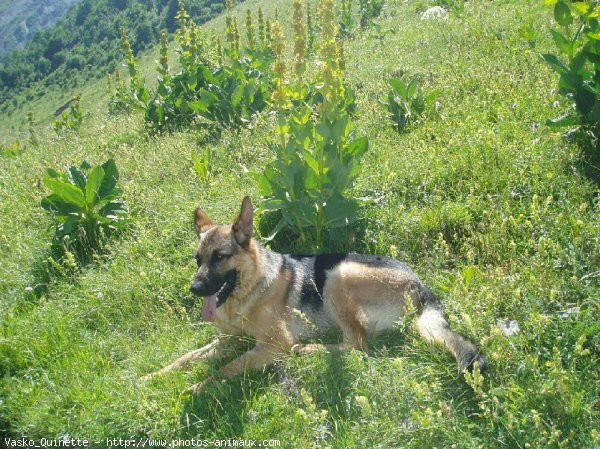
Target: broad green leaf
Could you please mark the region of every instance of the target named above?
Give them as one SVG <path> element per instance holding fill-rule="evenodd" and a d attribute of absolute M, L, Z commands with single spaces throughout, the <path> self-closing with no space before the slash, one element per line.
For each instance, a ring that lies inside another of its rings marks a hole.
<path fill-rule="evenodd" d="M 574 126 L 579 125 L 581 120 L 580 116 L 576 115 L 569 114 L 553 120 L 549 119 L 546 121 L 546 125 L 552 128 L 556 128 L 570 126 Z"/>
<path fill-rule="evenodd" d="M 554 17 L 557 23 L 562 26 L 567 26 L 573 24 L 573 16 L 571 11 L 568 5 L 562 0 L 560 0 L 555 4 L 554 11 Z"/>
<path fill-rule="evenodd" d="M 561 93 L 574 93 L 583 86 L 583 77 L 577 74 L 568 72 L 562 74 L 559 80 L 559 89 Z"/>
<path fill-rule="evenodd" d="M 325 139 L 332 137 L 332 130 L 328 123 L 322 123 L 322 122 L 316 124 L 315 128 L 318 134 L 321 136 Z"/>
<path fill-rule="evenodd" d="M 587 121 L 589 123 L 596 126 L 600 123 L 600 102 L 596 101 L 596 102 L 593 107 L 586 116 L 585 118 Z M 598 97 L 596 94 L 596 98 Z"/>
<path fill-rule="evenodd" d="M 75 186 L 69 183 L 47 176 L 43 181 L 45 185 L 52 189 L 53 193 L 60 197 L 62 201 L 72 204 L 82 209 L 85 209 L 85 200 L 83 192 Z"/>
<path fill-rule="evenodd" d="M 156 123 L 161 123 L 161 124 L 165 123 L 165 107 L 159 104 L 156 104 L 147 110 L 146 117 L 146 119 L 150 116 L 152 120 Z"/>
<path fill-rule="evenodd" d="M 74 229 L 78 227 L 80 221 L 78 217 L 68 217 L 68 218 L 65 222 L 58 226 L 57 230 L 57 234 L 62 237 L 63 237 L 72 233 Z"/>
<path fill-rule="evenodd" d="M 347 145 L 345 150 L 350 154 L 357 160 L 365 154 L 368 149 L 369 144 L 368 137 L 364 136 L 354 140 Z"/>
<path fill-rule="evenodd" d="M 157 88 L 157 94 L 162 97 L 166 97 L 170 93 L 167 87 L 164 83 L 159 83 L 158 87 Z"/>
<path fill-rule="evenodd" d="M 553 37 L 553 39 L 560 51 L 570 57 L 573 55 L 573 47 L 571 42 L 562 34 L 555 29 L 551 29 L 550 31 Z"/>
<path fill-rule="evenodd" d="M 272 179 L 272 171 L 269 173 L 266 172 L 271 168 L 269 166 L 265 171 L 258 179 L 258 188 L 260 195 L 264 197 L 268 197 L 273 194 L 273 190 L 271 181 Z"/>
<path fill-rule="evenodd" d="M 115 230 L 124 227 L 126 223 L 124 220 L 120 220 L 113 218 L 105 217 L 99 214 L 93 213 L 92 218 L 97 222 L 108 227 L 110 229 Z"/>
<path fill-rule="evenodd" d="M 331 137 L 339 142 L 343 142 L 348 134 L 349 132 L 349 127 L 351 127 L 351 123 L 348 115 L 342 113 L 339 117 L 332 122 L 330 127 L 331 131 Z"/>
<path fill-rule="evenodd" d="M 463 276 L 465 287 L 468 289 L 470 285 L 474 275 L 476 272 L 476 267 L 472 265 L 470 265 L 463 270 Z"/>
<path fill-rule="evenodd" d="M 272 240 L 276 236 L 278 232 L 285 228 L 286 224 L 286 220 L 282 217 L 278 222 L 276 226 L 271 231 L 271 235 L 270 235 L 266 237 L 263 237 L 260 239 L 268 242 Z"/>
<path fill-rule="evenodd" d="M 122 189 L 115 187 L 111 192 L 111 193 L 106 195 L 101 198 L 98 199 L 98 203 L 96 204 L 106 204 L 120 197 L 123 193 Z"/>
<path fill-rule="evenodd" d="M 241 84 L 240 87 L 243 86 L 243 97 L 242 97 L 246 103 L 250 104 L 254 102 L 258 91 L 258 87 L 254 84 L 252 83 L 248 83 L 246 84 Z"/>
<path fill-rule="evenodd" d="M 120 216 L 128 214 L 128 209 L 126 205 L 121 201 L 115 201 L 106 205 L 99 210 L 98 214 L 105 217 L 112 217 L 116 218 L 119 217 L 119 221 L 124 221 Z"/>
<path fill-rule="evenodd" d="M 200 99 L 206 106 L 206 108 L 210 107 L 213 103 L 219 102 L 219 98 L 214 93 L 209 91 L 203 88 L 200 92 Z"/>
<path fill-rule="evenodd" d="M 303 157 L 307 164 L 314 173 L 318 174 L 320 169 L 319 166 L 319 162 L 311 155 L 309 151 L 303 151 Z M 323 167 L 323 170 L 325 170 L 325 167 Z"/>
<path fill-rule="evenodd" d="M 395 92 L 395 95 L 403 97 L 406 97 L 406 84 L 400 79 L 393 79 L 389 80 L 389 82 L 390 86 L 391 85 Z"/>
<path fill-rule="evenodd" d="M 90 208 L 94 206 L 100 196 L 99 193 L 102 182 L 105 176 L 105 172 L 101 166 L 97 166 L 92 169 L 88 175 L 86 184 L 85 189 L 85 198 L 87 203 Z"/>
<path fill-rule="evenodd" d="M 267 211 L 271 211 L 280 210 L 284 208 L 287 204 L 284 200 L 275 198 L 265 200 L 262 206 L 262 210 Z"/>
<path fill-rule="evenodd" d="M 596 96 L 596 98 L 600 98 L 600 91 L 593 86 L 588 83 L 590 82 L 584 82 L 582 88 Z"/>
<path fill-rule="evenodd" d="M 58 213 L 62 215 L 66 215 L 80 211 L 80 208 L 70 203 L 63 201 L 59 195 L 55 194 L 51 194 L 43 199 L 40 204 L 43 209 L 52 212 Z"/>
<path fill-rule="evenodd" d="M 98 197 L 102 199 L 109 195 L 113 193 L 117 182 L 119 178 L 119 173 L 114 159 L 110 159 L 101 165 L 104 172 L 104 177 L 102 181 L 98 190 Z"/>
<path fill-rule="evenodd" d="M 81 170 L 76 167 L 72 166 L 68 166 L 68 177 L 71 183 L 79 188 L 83 191 L 85 190 L 86 180 L 86 176 Z"/>
<path fill-rule="evenodd" d="M 64 174 L 59 173 L 55 170 L 51 168 L 48 168 L 47 171 L 47 176 L 48 176 L 55 179 L 60 179 L 66 181 L 67 179 L 66 175 Z"/>
<path fill-rule="evenodd" d="M 192 157 L 194 162 L 193 167 L 194 171 L 201 177 L 205 177 L 208 173 L 210 157 L 210 153 L 208 148 L 205 148 L 204 152 L 202 157 L 192 152 Z"/>
<path fill-rule="evenodd" d="M 411 110 L 415 116 L 418 116 L 422 114 L 425 110 L 426 105 L 424 97 L 422 95 L 418 95 L 418 96 L 414 98 L 411 106 Z"/>
<path fill-rule="evenodd" d="M 324 226 L 333 228 L 338 227 L 342 227 L 356 221 L 357 217 L 358 207 L 357 203 L 353 200 L 339 197 L 330 197 L 324 209 Z"/>
<path fill-rule="evenodd" d="M 575 101 L 577 110 L 585 116 L 587 116 L 597 103 L 597 99 L 596 95 L 592 92 L 583 88 L 583 86 L 580 86 L 577 91 L 575 95 Z"/>
<path fill-rule="evenodd" d="M 241 101 L 242 101 L 244 93 L 244 86 L 245 85 L 241 84 L 237 86 L 232 94 L 231 98 L 232 106 L 235 108 L 237 108 Z"/>
<path fill-rule="evenodd" d="M 541 56 L 548 65 L 554 70 L 560 74 L 564 73 L 569 72 L 569 68 L 554 54 L 542 54 Z"/>
<path fill-rule="evenodd" d="M 499 387 L 497 387 L 490 390 L 489 390 L 488 394 L 491 396 L 499 397 L 503 397 L 508 396 L 508 392 L 505 388 Z"/>
<path fill-rule="evenodd" d="M 578 73 L 579 73 L 582 68 L 584 68 L 586 61 L 588 58 L 588 54 L 583 52 L 579 52 L 573 59 L 571 63 L 571 72 Z"/>
<path fill-rule="evenodd" d="M 312 171 L 311 169 L 306 175 L 304 182 L 303 190 L 305 190 L 308 192 L 315 191 L 315 192 L 319 191 L 319 179 L 318 172 Z"/>
<path fill-rule="evenodd" d="M 406 98 L 409 99 L 415 96 L 418 86 L 419 82 L 417 78 L 413 78 L 409 83 L 407 88 L 406 91 Z"/>

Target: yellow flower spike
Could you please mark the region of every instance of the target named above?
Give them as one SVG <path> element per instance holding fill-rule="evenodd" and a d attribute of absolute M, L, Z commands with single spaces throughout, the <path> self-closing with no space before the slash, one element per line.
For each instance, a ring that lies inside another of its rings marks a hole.
<path fill-rule="evenodd" d="M 307 34 L 307 25 L 304 16 L 303 5 L 302 0 L 294 0 L 293 6 L 294 12 L 293 10 L 294 48 L 294 57 L 295 61 L 294 66 L 294 71 L 299 81 L 306 70 L 306 56 L 308 51 Z"/>

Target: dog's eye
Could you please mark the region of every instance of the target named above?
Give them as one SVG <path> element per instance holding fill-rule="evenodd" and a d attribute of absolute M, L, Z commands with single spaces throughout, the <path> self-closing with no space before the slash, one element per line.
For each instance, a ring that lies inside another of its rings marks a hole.
<path fill-rule="evenodd" d="M 198 267 L 200 267 L 202 264 L 202 259 L 200 255 L 198 254 L 196 254 L 195 257 L 196 262 Z"/>
<path fill-rule="evenodd" d="M 215 251 L 212 256 L 212 260 L 215 262 L 223 261 L 224 260 L 229 257 L 231 256 L 228 254 Z"/>

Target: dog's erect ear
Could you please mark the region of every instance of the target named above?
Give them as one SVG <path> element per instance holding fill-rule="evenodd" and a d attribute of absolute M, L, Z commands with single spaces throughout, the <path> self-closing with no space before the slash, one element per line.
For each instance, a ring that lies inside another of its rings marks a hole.
<path fill-rule="evenodd" d="M 232 228 L 234 237 L 237 244 L 243 247 L 247 247 L 253 234 L 253 208 L 251 200 L 249 196 L 246 196 L 243 200 L 240 213 L 234 223 Z"/>
<path fill-rule="evenodd" d="M 199 207 L 196 207 L 194 214 L 194 219 L 195 227 L 198 233 L 199 234 L 206 231 L 214 225 L 212 221 L 209 217 L 206 212 Z"/>

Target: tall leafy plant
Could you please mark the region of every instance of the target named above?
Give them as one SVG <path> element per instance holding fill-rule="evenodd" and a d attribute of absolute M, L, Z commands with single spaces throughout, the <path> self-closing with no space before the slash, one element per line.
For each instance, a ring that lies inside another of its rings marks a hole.
<path fill-rule="evenodd" d="M 373 26 L 373 21 L 380 16 L 384 6 L 385 0 L 359 0 L 359 6 L 360 24 L 362 28 L 368 28 Z"/>
<path fill-rule="evenodd" d="M 548 53 L 541 55 L 545 62 L 555 71 L 559 74 L 558 92 L 574 103 L 574 110 L 566 115 L 557 119 L 547 121 L 548 125 L 557 127 L 566 126 L 581 125 L 591 131 L 596 137 L 600 135 L 600 3 L 596 0 L 590 0 L 574 2 L 567 2 L 563 0 L 545 0 L 545 5 L 554 5 L 554 18 L 559 28 L 550 30 L 557 49 L 557 54 Z"/>
<path fill-rule="evenodd" d="M 350 37 L 353 35 L 354 29 L 356 25 L 356 21 L 352 9 L 352 0 L 342 0 L 340 7 L 339 25 L 340 33 L 343 37 Z"/>
<path fill-rule="evenodd" d="M 336 37 L 338 26 L 335 17 L 333 0 L 323 0 L 318 6 L 322 33 L 321 40 L 321 71 L 310 89 L 319 91 L 321 101 L 316 105 L 305 102 L 298 104 L 298 86 L 302 86 L 303 65 L 297 63 L 305 58 L 306 44 L 295 46 L 295 83 L 285 83 L 284 43 L 279 24 L 275 22 L 273 36 L 273 50 L 277 57 L 275 64 L 276 86 L 274 100 L 278 106 L 278 142 L 271 144 L 277 158 L 268 165 L 259 177 L 259 189 L 264 199 L 262 211 L 278 214 L 281 218 L 271 231 L 275 233 L 285 228 L 290 229 L 300 236 L 301 240 L 320 250 L 324 249 L 326 233 L 336 228 L 347 226 L 357 219 L 358 203 L 346 195 L 361 169 L 360 160 L 368 148 L 368 138 L 356 136 L 350 115 L 346 107 L 348 102 L 340 65 L 340 45 Z M 296 42 L 306 42 L 299 34 L 306 33 L 306 26 L 295 19 Z M 303 4 L 296 0 L 293 7 L 299 11 Z"/>
<path fill-rule="evenodd" d="M 381 102 L 388 112 L 393 125 L 394 129 L 399 132 L 403 131 L 409 125 L 417 121 L 427 108 L 431 108 L 440 94 L 437 90 L 426 93 L 421 88 L 420 81 L 417 77 L 413 77 L 408 82 L 400 78 L 389 80 L 390 87 L 387 100 Z"/>
<path fill-rule="evenodd" d="M 116 72 L 117 80 L 117 87 L 109 102 L 109 113 L 114 114 L 125 112 L 136 111 L 144 111 L 150 98 L 150 91 L 146 88 L 144 80 L 139 71 L 130 42 L 125 29 L 120 28 L 122 46 L 126 57 L 126 65 L 129 77 L 128 83 L 124 80 L 120 84 L 119 71 Z M 111 83 L 109 77 L 109 89 Z"/>
<path fill-rule="evenodd" d="M 81 128 L 83 121 L 83 112 L 80 105 L 81 95 L 76 95 L 70 102 L 68 111 L 63 112 L 58 119 L 53 122 L 53 128 L 58 136 L 63 136 L 69 132 L 76 132 Z"/>
<path fill-rule="evenodd" d="M 110 159 L 103 164 L 92 167 L 85 161 L 78 167 L 68 165 L 64 174 L 49 168 L 43 182 L 53 192 L 41 201 L 41 207 L 51 213 L 55 221 L 55 234 L 56 242 L 66 250 L 75 253 L 79 260 L 83 262 L 88 260 L 93 252 L 101 248 L 105 238 L 115 231 L 122 229 L 128 224 L 128 210 L 122 198 L 122 190 L 116 186 L 119 178 L 119 173 L 114 160 Z"/>

